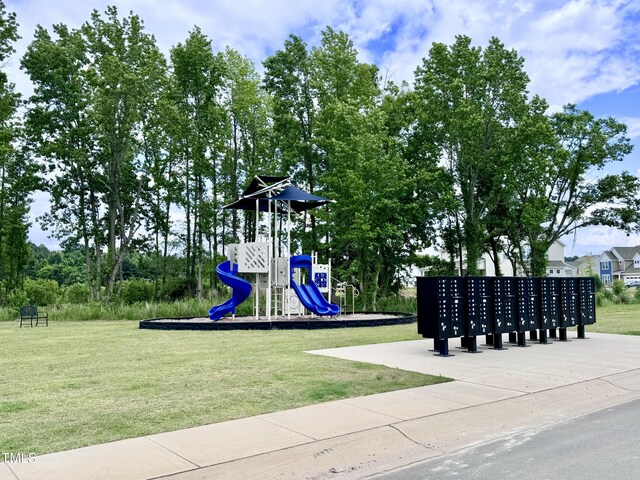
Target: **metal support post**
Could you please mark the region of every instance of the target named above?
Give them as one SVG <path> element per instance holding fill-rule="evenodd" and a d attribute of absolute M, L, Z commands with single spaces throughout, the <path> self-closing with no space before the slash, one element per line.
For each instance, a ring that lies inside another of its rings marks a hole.
<path fill-rule="evenodd" d="M 577 328 L 577 334 L 578 334 L 577 338 L 582 339 L 586 339 L 587 337 L 586 338 L 585 326 L 583 325 L 578 325 Z"/>
<path fill-rule="evenodd" d="M 567 335 L 567 331 L 566 327 L 563 327 L 559 328 L 559 340 L 564 342 L 568 341 Z"/>

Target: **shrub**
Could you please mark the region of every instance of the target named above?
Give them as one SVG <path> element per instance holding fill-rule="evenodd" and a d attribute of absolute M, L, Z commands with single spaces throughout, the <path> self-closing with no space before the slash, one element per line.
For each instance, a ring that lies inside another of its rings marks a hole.
<path fill-rule="evenodd" d="M 596 292 L 601 292 L 604 286 L 604 285 L 599 275 L 596 274 L 591 277 L 594 279 L 595 287 Z"/>
<path fill-rule="evenodd" d="M 87 285 L 83 283 L 76 283 L 71 285 L 66 288 L 65 295 L 66 301 L 71 304 L 83 304 L 88 302 L 89 298 L 89 290 Z"/>
<path fill-rule="evenodd" d="M 626 285 L 623 281 L 619 280 L 614 280 L 612 286 L 612 290 L 615 296 L 618 297 L 624 295 L 628 287 Z"/>
<path fill-rule="evenodd" d="M 161 285 L 159 297 L 160 300 L 177 300 L 183 298 L 187 296 L 187 285 L 186 281 L 182 278 L 178 277 L 171 277 L 166 279 L 165 284 Z"/>
<path fill-rule="evenodd" d="M 598 291 L 596 294 L 596 305 L 597 307 L 601 307 L 604 305 L 605 299 L 605 295 L 603 291 Z"/>
<path fill-rule="evenodd" d="M 18 309 L 23 306 L 29 304 L 29 298 L 27 294 L 24 290 L 13 290 L 6 295 L 5 300 L 6 305 L 15 309 Z"/>
<path fill-rule="evenodd" d="M 613 302 L 615 297 L 615 296 L 612 289 L 608 288 L 604 288 L 606 289 L 603 289 L 602 294 L 603 299 L 608 300 Z"/>
<path fill-rule="evenodd" d="M 623 304 L 630 303 L 631 299 L 629 296 L 628 287 L 623 281 L 619 280 L 614 280 L 611 290 L 613 295 L 613 301 L 618 304 Z"/>
<path fill-rule="evenodd" d="M 119 301 L 124 304 L 130 304 L 144 302 L 150 302 L 154 300 L 154 287 L 153 283 L 144 280 L 136 279 L 131 279 L 123 282 L 122 289 L 118 298 Z"/>
<path fill-rule="evenodd" d="M 634 295 L 634 298 L 637 303 L 640 303 L 640 288 L 636 288 Z"/>
<path fill-rule="evenodd" d="M 38 306 L 54 305 L 57 301 L 59 292 L 58 282 L 54 280 L 32 279 L 26 279 L 24 282 L 23 289 L 28 298 L 28 303 Z"/>

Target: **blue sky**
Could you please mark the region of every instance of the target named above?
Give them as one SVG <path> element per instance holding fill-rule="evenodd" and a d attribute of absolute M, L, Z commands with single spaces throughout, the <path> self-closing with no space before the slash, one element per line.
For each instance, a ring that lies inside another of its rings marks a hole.
<path fill-rule="evenodd" d="M 252 59 L 259 68 L 262 60 L 281 47 L 289 34 L 296 33 L 312 45 L 318 42 L 320 32 L 327 24 L 350 35 L 363 61 L 374 62 L 380 67 L 381 74 L 397 81 L 411 81 L 414 69 L 427 54 L 432 41 L 452 43 L 456 34 L 468 34 L 477 45 L 485 46 L 490 36 L 496 36 L 510 48 L 515 48 L 525 59 L 525 68 L 531 79 L 530 91 L 546 98 L 554 111 L 567 103 L 575 103 L 598 116 L 613 116 L 626 123 L 637 151 L 610 171 L 627 170 L 640 175 L 640 3 L 634 0 L 342 0 L 163 0 L 126 0 L 109 2 L 93 0 L 5 0 L 7 10 L 16 12 L 22 38 L 16 46 L 17 52 L 5 67 L 11 79 L 23 94 L 29 95 L 31 87 L 19 68 L 19 60 L 31 40 L 37 23 L 48 28 L 54 23 L 64 23 L 73 28 L 88 20 L 93 8 L 103 12 L 107 4 L 116 4 L 123 15 L 132 10 L 144 20 L 147 30 L 155 36 L 161 49 L 167 53 L 172 46 L 186 38 L 188 32 L 196 24 L 213 40 L 214 48 L 223 49 L 227 44 Z M 640 244 L 640 236 L 629 237 L 609 228 L 588 228 L 565 240 L 567 255 L 595 254 L 611 247 Z M 55 246 L 35 222 L 29 235 L 34 242 Z M 46 197 L 38 195 L 32 209 L 35 217 L 49 208 Z"/>

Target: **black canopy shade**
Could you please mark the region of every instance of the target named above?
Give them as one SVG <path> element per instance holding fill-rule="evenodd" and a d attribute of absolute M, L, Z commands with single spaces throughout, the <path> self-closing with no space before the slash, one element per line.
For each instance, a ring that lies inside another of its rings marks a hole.
<path fill-rule="evenodd" d="M 283 201 L 290 205 L 292 210 L 298 213 L 324 205 L 333 202 L 333 201 L 326 198 L 317 196 L 301 190 L 294 186 L 289 185 L 278 194 L 271 198 L 272 201 Z"/>
<path fill-rule="evenodd" d="M 294 213 L 298 213 L 324 205 L 334 201 L 311 194 L 289 184 L 289 177 L 265 176 L 256 176 L 238 199 L 222 208 L 229 209 L 256 210 L 256 200 L 258 203 L 258 208 L 260 212 L 265 212 L 269 211 L 269 202 L 275 202 L 271 207 L 271 211 L 278 211 L 276 213 L 287 214 L 289 206 Z M 276 195 L 272 194 L 279 191 Z"/>
<path fill-rule="evenodd" d="M 269 200 L 268 193 L 273 190 L 269 188 L 278 184 L 286 181 L 289 177 L 260 175 L 261 176 L 255 176 L 237 200 L 223 207 L 225 209 L 236 209 L 254 211 L 256 210 L 256 200 L 258 200 L 258 205 L 259 211 L 264 212 L 269 211 Z M 278 213 L 287 213 L 285 208 L 278 206 Z M 275 207 L 272 205 L 272 209 Z"/>
<path fill-rule="evenodd" d="M 274 176 L 259 175 L 254 177 L 242 194 L 240 198 L 250 196 L 275 184 L 283 182 L 288 179 L 288 177 Z"/>

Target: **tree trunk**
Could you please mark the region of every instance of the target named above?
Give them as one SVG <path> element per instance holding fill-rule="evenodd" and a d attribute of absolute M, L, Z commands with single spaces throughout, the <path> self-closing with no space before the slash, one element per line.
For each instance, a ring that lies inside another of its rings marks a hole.
<path fill-rule="evenodd" d="M 238 167 L 240 152 L 238 138 L 238 130 L 237 119 L 233 118 L 233 130 L 232 134 L 233 142 L 233 156 L 231 173 L 230 178 L 230 187 L 234 193 L 236 192 L 238 179 Z M 234 208 L 231 213 L 232 217 L 231 230 L 233 241 L 238 241 L 238 211 Z"/>
<path fill-rule="evenodd" d="M 478 239 L 480 235 L 480 232 L 477 224 L 475 220 L 467 217 L 463 230 L 464 230 L 464 239 L 466 254 L 467 276 L 475 276 L 479 275 L 479 270 L 477 264 L 481 257 L 482 253 Z"/>
<path fill-rule="evenodd" d="M 92 187 L 90 189 L 89 199 L 91 206 L 91 213 L 92 233 L 94 245 L 95 261 L 95 288 L 93 300 L 99 302 L 102 298 L 102 263 L 101 265 L 102 257 L 102 245 L 100 236 L 99 215 L 99 208 L 95 193 Z"/>
<path fill-rule="evenodd" d="M 371 303 L 372 311 L 375 312 L 377 311 L 377 300 L 379 280 L 382 264 L 381 266 L 381 262 L 375 262 L 375 266 L 374 273 L 371 284 L 372 284 L 371 299 Z"/>
<path fill-rule="evenodd" d="M 544 277 L 546 274 L 547 261 L 546 257 L 547 251 L 549 247 L 546 243 L 532 242 L 531 249 L 531 257 L 530 261 L 531 269 L 531 275 L 535 277 L 536 276 Z"/>
<path fill-rule="evenodd" d="M 498 247 L 498 243 L 495 239 L 491 239 L 490 242 L 492 253 L 492 259 L 494 264 L 495 274 L 496 277 L 500 277 L 504 275 L 501 270 L 501 264 L 499 256 L 500 253 Z"/>
<path fill-rule="evenodd" d="M 192 252 L 191 251 L 191 209 L 190 186 L 190 176 L 191 174 L 190 169 L 189 154 L 187 150 L 185 153 L 185 212 L 186 230 L 185 247 L 186 272 L 185 270 L 188 296 L 193 297 L 193 283 L 190 269 Z"/>

